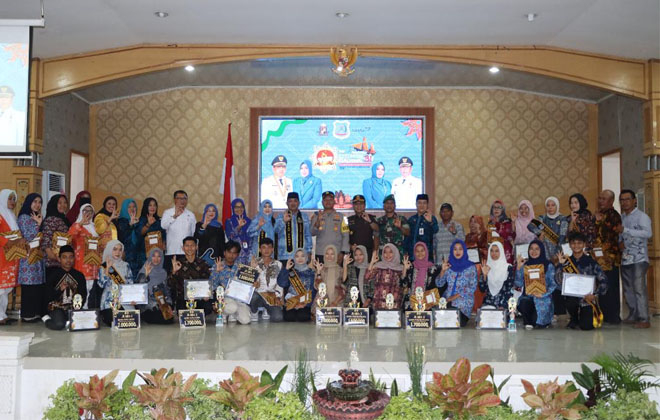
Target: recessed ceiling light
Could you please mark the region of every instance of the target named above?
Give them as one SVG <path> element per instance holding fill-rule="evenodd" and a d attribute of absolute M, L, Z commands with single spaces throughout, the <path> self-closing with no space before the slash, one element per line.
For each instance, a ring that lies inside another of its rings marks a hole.
<path fill-rule="evenodd" d="M 169 16 L 169 13 L 160 11 L 158 11 L 154 13 L 155 16 L 161 18 L 165 18 Z"/>
<path fill-rule="evenodd" d="M 489 68 L 489 72 L 493 74 L 497 74 L 500 70 L 498 67 L 494 66 L 493 66 Z"/>
<path fill-rule="evenodd" d="M 189 72 L 191 72 L 195 70 L 195 67 L 192 65 L 187 65 L 186 67 L 185 65 L 185 70 Z"/>
<path fill-rule="evenodd" d="M 345 18 L 349 16 L 349 13 L 343 12 L 338 12 L 334 15 L 336 15 L 336 17 L 341 19 Z"/>
<path fill-rule="evenodd" d="M 533 22 L 538 16 L 538 14 L 534 13 L 530 13 L 526 14 L 526 17 L 529 22 Z"/>

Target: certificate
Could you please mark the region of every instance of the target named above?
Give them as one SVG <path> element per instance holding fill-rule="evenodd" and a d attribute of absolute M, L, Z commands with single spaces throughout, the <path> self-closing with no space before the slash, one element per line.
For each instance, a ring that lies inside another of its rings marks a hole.
<path fill-rule="evenodd" d="M 477 313 L 476 324 L 476 328 L 481 329 L 505 329 L 507 325 L 507 313 L 505 310 L 491 309 L 479 309 Z"/>
<path fill-rule="evenodd" d="M 521 255 L 523 259 L 527 259 L 529 258 L 528 253 L 529 244 L 518 244 L 520 245 L 516 245 L 516 258 Z"/>
<path fill-rule="evenodd" d="M 402 313 L 398 310 L 375 310 L 375 328 L 393 328 L 397 329 L 402 327 L 401 315 Z"/>
<path fill-rule="evenodd" d="M 458 309 L 433 309 L 433 317 L 434 321 L 433 328 L 436 329 L 456 329 L 460 328 L 460 318 Z"/>
<path fill-rule="evenodd" d="M 478 248 L 468 248 L 467 251 L 469 261 L 473 262 L 473 263 L 477 264 L 481 262 Z"/>
<path fill-rule="evenodd" d="M 99 325 L 98 318 L 99 314 L 97 310 L 75 310 L 70 312 L 70 321 L 68 331 L 74 331 L 99 330 Z"/>
<path fill-rule="evenodd" d="M 142 284 L 120 284 L 119 297 L 120 303 L 123 305 L 137 304 L 138 305 L 144 305 L 148 303 L 148 286 L 147 282 Z"/>
<path fill-rule="evenodd" d="M 235 300 L 249 305 L 253 294 L 255 290 L 252 283 L 249 283 L 241 280 L 231 279 L 228 284 L 226 289 L 225 296 L 231 298 Z"/>
<path fill-rule="evenodd" d="M 567 243 L 565 243 L 561 245 L 561 248 L 564 255 L 568 257 L 572 256 L 572 249 L 571 249 L 569 244 Z"/>
<path fill-rule="evenodd" d="M 184 283 L 185 300 L 196 299 L 212 298 L 211 281 L 209 280 L 203 280 L 185 280 Z M 191 288 L 192 295 L 189 295 L 189 288 Z"/>
<path fill-rule="evenodd" d="M 594 293 L 595 276 L 591 275 L 576 274 L 570 273 L 563 273 L 562 290 L 562 295 L 582 298 L 586 295 Z"/>

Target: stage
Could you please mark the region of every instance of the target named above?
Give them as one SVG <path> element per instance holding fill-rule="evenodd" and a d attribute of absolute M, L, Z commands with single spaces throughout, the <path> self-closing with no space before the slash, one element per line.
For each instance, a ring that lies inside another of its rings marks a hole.
<path fill-rule="evenodd" d="M 660 323 L 654 321 L 650 330 L 636 330 L 627 325 L 607 326 L 595 331 L 576 331 L 563 328 L 566 320 L 561 318 L 559 324 L 547 330 L 519 330 L 514 333 L 503 330 L 475 330 L 473 320 L 465 329 L 420 331 L 386 330 L 372 328 L 318 327 L 312 324 L 277 323 L 261 322 L 244 326 L 233 323 L 220 328 L 210 325 L 204 329 L 181 331 L 178 326 L 145 325 L 140 331 L 115 331 L 105 327 L 97 331 L 72 332 L 47 330 L 43 324 L 15 324 L 0 330 L 0 343 L 10 337 L 33 335 L 27 356 L 23 358 L 20 376 L 20 417 L 9 418 L 38 419 L 47 404 L 47 397 L 67 378 L 87 379 L 89 375 L 119 368 L 122 376 L 132 369 L 147 371 L 153 368 L 170 367 L 188 374 L 195 373 L 215 381 L 226 378 L 236 365 L 245 366 L 255 375 L 263 370 L 277 371 L 285 364 L 293 365 L 298 349 L 305 348 L 314 368 L 318 371 L 317 384 L 321 386 L 339 370 L 349 364 L 367 374 L 370 368 L 387 383 L 396 378 L 400 388 L 407 389 L 409 385 L 406 357 L 406 344 L 412 342 L 424 345 L 427 361 L 426 372 L 429 376 L 433 371 L 447 371 L 457 358 L 466 357 L 476 363 L 489 363 L 494 367 L 498 383 L 508 375 L 514 375 L 504 391 L 504 395 L 511 394 L 514 407 L 525 408 L 519 396 L 523 391 L 518 378 L 526 378 L 536 382 L 551 380 L 558 376 L 561 381 L 570 379 L 570 373 L 599 353 L 630 353 L 651 360 L 660 373 Z M 660 401 L 657 393 L 653 398 Z"/>

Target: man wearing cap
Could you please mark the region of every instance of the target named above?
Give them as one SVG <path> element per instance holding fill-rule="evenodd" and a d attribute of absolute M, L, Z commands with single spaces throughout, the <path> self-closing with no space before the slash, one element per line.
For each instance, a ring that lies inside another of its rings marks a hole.
<path fill-rule="evenodd" d="M 457 239 L 465 240 L 465 233 L 462 225 L 452 220 L 454 214 L 452 205 L 448 203 L 443 203 L 440 208 L 441 223 L 439 223 L 438 230 L 435 236 L 435 255 L 436 261 L 440 262 L 449 258 L 451 244 Z"/>
<path fill-rule="evenodd" d="M 14 90 L 8 86 L 0 86 L 0 147 L 5 146 L 18 146 L 23 145 L 26 134 L 26 117 L 25 112 L 17 110 L 12 106 L 15 95 Z"/>
<path fill-rule="evenodd" d="M 292 192 L 288 193 L 286 202 L 287 210 L 278 216 L 274 227 L 275 232 L 278 236 L 278 258 L 285 267 L 288 260 L 293 258 L 297 249 L 302 248 L 309 254 L 312 252 L 312 236 L 310 230 L 310 224 L 308 216 L 299 211 L 300 202 L 298 193 Z"/>
<path fill-rule="evenodd" d="M 272 201 L 273 207 L 275 209 L 282 209 L 287 208 L 287 194 L 293 191 L 293 187 L 291 179 L 285 176 L 287 167 L 287 158 L 283 155 L 277 155 L 271 162 L 273 173 L 274 174 L 262 180 L 261 187 L 261 201 L 268 199 Z"/>
<path fill-rule="evenodd" d="M 414 261 L 414 247 L 418 242 L 422 242 L 426 244 L 428 252 L 428 259 L 433 262 L 433 239 L 439 228 L 437 219 L 428 210 L 428 204 L 429 198 L 427 194 L 419 194 L 416 199 L 416 203 L 417 213 L 408 219 L 408 223 L 411 229 L 411 233 L 406 239 L 406 248 L 410 257 L 410 261 Z"/>
<path fill-rule="evenodd" d="M 334 245 L 337 250 L 337 263 L 342 264 L 344 255 L 350 251 L 349 244 L 349 230 L 342 215 L 334 209 L 335 201 L 335 194 L 331 191 L 327 191 L 322 194 L 322 199 L 323 211 L 319 211 L 312 216 L 311 225 L 311 234 L 316 237 L 316 247 L 315 249 L 316 257 L 320 262 L 324 262 L 324 254 L 325 250 L 328 245 Z"/>
<path fill-rule="evenodd" d="M 401 176 L 393 180 L 391 191 L 399 207 L 405 209 L 410 209 L 415 207 L 415 204 L 417 195 L 422 193 L 422 182 L 420 178 L 412 176 L 412 171 L 413 161 L 408 157 L 404 156 L 399 161 L 399 169 Z"/>
<path fill-rule="evenodd" d="M 369 262 L 374 249 L 378 249 L 379 239 L 372 225 L 376 225 L 376 217 L 365 212 L 366 204 L 365 196 L 361 195 L 355 195 L 352 200 L 354 215 L 348 217 L 349 243 L 351 251 L 360 245 L 364 246 L 367 250 Z"/>
<path fill-rule="evenodd" d="M 395 197 L 391 194 L 386 196 L 383 202 L 384 215 L 376 219 L 376 223 L 371 226 L 379 232 L 379 254 L 381 253 L 384 246 L 389 243 L 393 244 L 398 248 L 401 258 L 405 254 L 404 245 L 405 237 L 410 234 L 410 227 L 405 217 L 395 214 L 396 204 Z"/>

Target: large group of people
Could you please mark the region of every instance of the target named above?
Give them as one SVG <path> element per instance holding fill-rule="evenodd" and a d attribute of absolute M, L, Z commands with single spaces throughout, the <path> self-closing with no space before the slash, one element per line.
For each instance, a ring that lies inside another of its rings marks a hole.
<path fill-rule="evenodd" d="M 160 214 L 158 202 L 150 197 L 143 201 L 141 210 L 133 198 L 119 203 L 115 197 L 106 197 L 100 210 L 93 209 L 90 192 L 80 191 L 71 207 L 65 194 L 50 197 L 43 217 L 41 195 L 29 193 L 16 214 L 17 196 L 13 190 L 0 190 L 0 326 L 13 322 L 6 314 L 9 294 L 14 287 L 21 285 L 21 322 L 44 322 L 48 328 L 63 329 L 75 295 L 81 295 L 85 309 L 99 309 L 103 323 L 112 324 L 112 286 L 116 283 L 148 283 L 148 304 L 136 305 L 145 323 L 173 323 L 175 318 L 167 315 L 186 308 L 184 285 L 187 279 L 210 279 L 214 290 L 235 278 L 241 263 L 259 271 L 250 303 L 226 297 L 224 311 L 230 322 L 245 324 L 262 320 L 306 322 L 314 318 L 317 289 L 324 282 L 329 306 L 346 306 L 351 300 L 349 291 L 353 286 L 359 290 L 358 304 L 375 310 L 392 308 L 387 296 L 394 297 L 394 307 L 403 310 L 411 309 L 410 299 L 420 287 L 427 292 L 435 289 L 460 314 L 460 325 L 464 327 L 479 308 L 507 309 L 510 298 L 517 297 L 517 310 L 526 328 L 548 328 L 559 315 L 568 314 L 567 328 L 593 329 L 593 314 L 602 312 L 605 323 L 620 324 L 620 275 L 628 311 L 625 321 L 637 328 L 649 328 L 646 274 L 649 265 L 647 243 L 651 235 L 651 220 L 637 207 L 635 193 L 625 189 L 619 194 L 622 216 L 614 208 L 615 193 L 606 189 L 598 195 L 598 209 L 592 213 L 581 193 L 569 197 L 569 215 L 561 215 L 559 199 L 548 196 L 543 216 L 536 216 L 531 202 L 523 199 L 510 217 L 502 200 L 493 202 L 486 224 L 480 215 L 472 215 L 466 229 L 455 219 L 451 203 L 442 203 L 437 217 L 431 213 L 428 194 L 416 195 L 416 213 L 408 217 L 396 213 L 396 198 L 391 194 L 382 197 L 383 214 L 378 217 L 364 212 L 369 198 L 356 194 L 352 200 L 354 214 L 347 217 L 335 210 L 335 193 L 328 191 L 321 193 L 322 210 L 302 212 L 300 193 L 288 192 L 285 211 L 275 213 L 272 200 L 266 198 L 251 219 L 242 198 L 232 200 L 232 216 L 222 222 L 217 206 L 207 203 L 199 221 L 188 208 L 188 194 L 180 189 L 173 194 L 174 205 Z M 594 292 L 583 297 L 568 297 L 561 293 L 565 273 L 590 275 L 595 279 Z M 209 316 L 217 307 L 213 297 L 195 302 Z"/>

